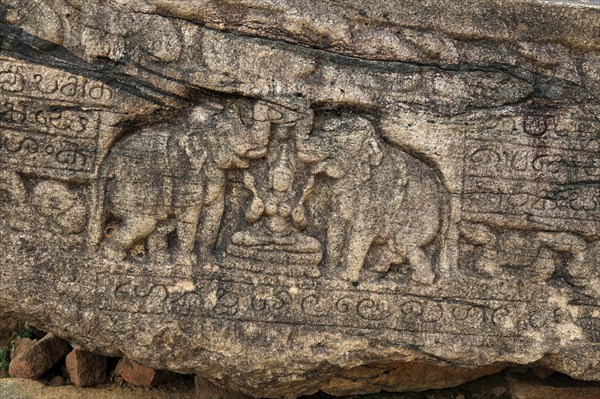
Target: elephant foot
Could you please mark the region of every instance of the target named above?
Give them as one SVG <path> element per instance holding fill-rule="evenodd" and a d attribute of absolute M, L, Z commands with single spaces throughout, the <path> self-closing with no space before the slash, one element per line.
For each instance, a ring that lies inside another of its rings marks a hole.
<path fill-rule="evenodd" d="M 209 254 L 201 256 L 202 262 L 200 263 L 205 264 L 210 264 L 214 265 L 218 264 L 218 260 L 216 256 L 214 254 L 210 253 Z"/>
<path fill-rule="evenodd" d="M 175 259 L 177 264 L 183 265 L 187 266 L 195 264 L 197 262 L 197 258 L 195 254 L 191 253 L 180 253 L 176 255 Z"/>
<path fill-rule="evenodd" d="M 399 256 L 392 252 L 388 250 L 382 249 L 377 254 L 372 266 L 371 270 L 381 273 L 387 273 L 390 269 L 393 264 L 398 264 L 403 262 L 399 259 Z"/>
<path fill-rule="evenodd" d="M 106 243 L 101 246 L 100 251 L 101 256 L 111 259 L 118 260 L 122 260 L 126 258 L 127 252 L 122 248 L 116 245 L 108 243 Z"/>
<path fill-rule="evenodd" d="M 175 254 L 175 268 L 174 273 L 179 276 L 193 277 L 194 273 L 194 269 L 196 268 L 197 262 L 197 256 L 193 253 L 182 253 L 178 254 Z"/>
<path fill-rule="evenodd" d="M 425 270 L 417 270 L 413 272 L 412 276 L 412 280 L 424 285 L 429 285 L 433 284 L 434 281 L 436 276 L 433 272 Z"/>
<path fill-rule="evenodd" d="M 151 252 L 149 258 L 153 261 L 159 263 L 168 263 L 170 260 L 170 255 L 165 251 L 154 251 L 156 252 Z"/>
<path fill-rule="evenodd" d="M 500 275 L 502 272 L 502 268 L 498 264 L 498 263 L 490 259 L 484 259 L 480 260 L 476 266 L 477 270 L 489 276 L 494 277 Z"/>
<path fill-rule="evenodd" d="M 358 286 L 360 278 L 360 271 L 356 272 L 350 271 L 347 276 L 346 279 L 351 282 L 354 287 Z"/>
<path fill-rule="evenodd" d="M 372 270 L 381 273 L 386 273 L 388 272 L 390 268 L 390 264 L 385 262 L 380 262 L 382 263 L 376 263 L 372 268 Z"/>

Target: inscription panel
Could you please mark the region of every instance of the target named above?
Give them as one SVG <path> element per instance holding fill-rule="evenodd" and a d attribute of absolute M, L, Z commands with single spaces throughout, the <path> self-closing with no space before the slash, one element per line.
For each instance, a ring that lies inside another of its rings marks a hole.
<path fill-rule="evenodd" d="M 100 112 L 90 110 L 81 110 L 79 106 L 57 105 L 47 100 L 32 100 L 15 97 L 11 98 L 4 97 L 0 103 L 0 127 L 9 128 L 17 130 L 28 130 L 42 132 L 54 136 L 62 136 L 72 138 L 78 138 L 97 139 Z"/>
<path fill-rule="evenodd" d="M 50 135 L 33 132 L 17 132 L 13 130 L 0 129 L 0 152 L 2 156 L 0 163 L 13 165 L 15 170 L 24 172 L 39 171 L 45 172 L 49 169 L 56 169 L 85 174 L 91 172 L 94 166 L 96 153 L 96 140 L 70 140 Z"/>
<path fill-rule="evenodd" d="M 186 280 L 160 279 L 130 275 L 100 274 L 98 278 L 98 286 L 107 290 L 98 292 L 97 300 L 102 310 L 124 312 L 173 315 L 195 318 L 222 318 L 234 320 L 297 325 L 307 325 L 468 336 L 469 335 L 508 337 L 525 336 L 541 328 L 557 328 L 557 324 L 564 322 L 559 308 L 540 311 L 536 303 L 521 301 L 492 300 L 451 297 L 432 298 L 421 295 L 330 288 L 326 280 L 314 288 L 300 288 L 296 286 L 267 285 L 221 279 L 202 279 L 192 288 Z"/>
<path fill-rule="evenodd" d="M 577 115 L 568 126 L 557 125 L 556 119 L 564 115 L 552 115 L 526 116 L 516 122 L 512 129 L 507 125 L 490 135 L 488 131 L 467 131 L 465 142 L 463 201 L 462 207 L 465 218 L 483 219 L 476 214 L 491 214 L 519 218 L 523 221 L 546 223 L 552 228 L 552 219 L 571 220 L 575 222 L 597 220 L 600 216 L 600 140 L 597 133 L 600 129 L 598 122 L 594 118 Z"/>
<path fill-rule="evenodd" d="M 108 127 L 127 117 L 125 110 L 116 108 L 128 98 L 114 88 L 100 81 L 71 73 L 58 69 L 0 56 L 0 164 L 18 173 L 39 173 L 49 178 L 87 180 L 93 185 L 97 184 L 92 180 L 99 166 L 97 161 L 105 156 L 106 145 L 119 133 Z M 141 104 L 139 100 L 130 98 L 126 108 Z"/>
<path fill-rule="evenodd" d="M 116 99 L 113 89 L 101 82 L 70 74 L 54 69 L 39 65 L 30 64 L 12 59 L 6 59 L 0 58 L 0 94 L 7 95 L 54 100 L 65 102 L 103 106 L 112 105 Z"/>

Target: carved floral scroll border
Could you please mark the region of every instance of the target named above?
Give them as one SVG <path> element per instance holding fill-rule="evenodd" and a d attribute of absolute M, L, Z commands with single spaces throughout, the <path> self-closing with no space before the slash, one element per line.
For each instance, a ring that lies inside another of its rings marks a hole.
<path fill-rule="evenodd" d="M 102 275 L 98 277 L 106 291 L 100 290 L 97 298 L 103 311 L 182 317 L 224 319 L 243 322 L 260 322 L 295 325 L 304 325 L 414 332 L 507 337 L 526 334 L 530 331 L 544 328 L 553 329 L 560 323 L 570 322 L 570 318 L 562 309 L 519 301 L 480 300 L 476 301 L 465 298 L 428 298 L 405 294 L 380 294 L 358 290 L 354 292 L 340 290 L 322 291 L 292 287 L 274 287 L 260 284 L 255 286 L 230 281 L 202 280 L 194 290 L 182 290 L 176 285 L 126 276 Z"/>

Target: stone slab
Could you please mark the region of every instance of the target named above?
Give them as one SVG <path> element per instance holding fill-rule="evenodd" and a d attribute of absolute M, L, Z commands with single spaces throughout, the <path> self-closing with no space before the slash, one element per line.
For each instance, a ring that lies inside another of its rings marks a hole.
<path fill-rule="evenodd" d="M 0 0 L 0 313 L 19 314 L 27 322 L 94 353 L 134 359 L 145 367 L 201 375 L 217 386 L 255 397 L 296 397 L 316 390 L 358 368 L 417 362 L 467 369 L 533 364 L 586 380 L 600 380 L 600 181 L 600 31 L 598 2 L 472 0 L 466 3 L 417 1 L 205 1 Z"/>

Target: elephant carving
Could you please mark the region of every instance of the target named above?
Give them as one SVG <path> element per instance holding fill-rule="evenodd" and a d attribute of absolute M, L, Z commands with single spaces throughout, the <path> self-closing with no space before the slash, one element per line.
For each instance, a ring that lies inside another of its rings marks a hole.
<path fill-rule="evenodd" d="M 32 229 L 37 230 L 44 228 L 59 234 L 78 234 L 84 231 L 87 220 L 87 214 L 84 196 L 71 188 L 67 184 L 53 180 L 40 180 L 34 183 L 25 181 L 17 172 L 6 170 L 0 170 L 0 208 L 3 202 L 10 203 L 14 210 L 5 216 L 12 228 L 21 229 Z M 0 213 L 2 217 L 2 208 Z"/>
<path fill-rule="evenodd" d="M 518 270 L 520 275 L 526 274 L 532 276 L 536 282 L 547 282 L 555 272 L 560 261 L 560 254 L 568 257 L 567 268 L 574 279 L 584 280 L 588 278 L 589 271 L 595 269 L 590 261 L 590 253 L 596 253 L 589 250 L 590 245 L 581 237 L 569 232 L 544 231 L 536 230 L 514 229 L 496 225 L 462 221 L 459 228 L 462 237 L 466 244 L 480 248 L 479 254 L 474 257 L 475 270 L 494 279 L 506 273 L 506 268 Z"/>
<path fill-rule="evenodd" d="M 224 207 L 224 194 L 226 171 L 235 168 L 247 168 L 251 159 L 261 158 L 266 154 L 270 131 L 269 107 L 265 103 L 257 102 L 253 109 L 253 116 L 250 123 L 243 123 L 240 109 L 235 105 L 224 107 L 218 104 L 210 103 L 193 108 L 186 117 L 167 123 L 142 129 L 123 138 L 112 149 L 103 166 L 105 215 L 101 220 L 114 220 L 101 245 L 101 250 L 107 257 L 123 259 L 134 245 L 146 239 L 155 229 L 159 221 L 171 218 L 175 219 L 176 247 L 175 254 L 178 263 L 193 263 L 195 259 L 194 250 L 198 236 L 200 236 L 200 251 L 207 255 L 216 242 Z M 202 215 L 202 229 L 197 228 Z"/>
<path fill-rule="evenodd" d="M 357 282 L 369 251 L 373 244 L 387 245 L 386 254 L 376 267 L 378 271 L 387 272 L 391 264 L 408 263 L 413 270 L 412 279 L 427 286 L 435 281 L 431 258 L 424 248 L 434 242 L 441 229 L 445 197 L 441 181 L 432 168 L 409 154 L 383 143 L 370 120 L 350 113 L 325 118 L 320 123 L 316 123 L 311 133 L 298 135 L 296 144 L 299 160 L 309 165 L 313 175 L 324 175 L 328 181 L 324 182 L 332 205 L 327 225 L 327 256 L 330 267 L 342 264 L 346 267 L 346 275 L 352 282 Z"/>

